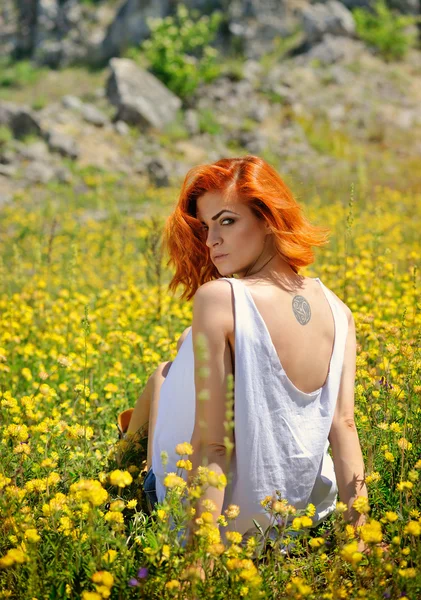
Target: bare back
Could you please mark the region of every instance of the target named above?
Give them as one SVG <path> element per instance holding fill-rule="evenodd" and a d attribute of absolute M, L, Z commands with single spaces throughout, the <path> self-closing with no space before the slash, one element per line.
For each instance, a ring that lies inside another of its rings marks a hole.
<path fill-rule="evenodd" d="M 327 378 L 335 339 L 335 330 L 333 314 L 328 301 L 318 281 L 304 276 L 299 287 L 288 288 L 266 283 L 257 283 L 247 279 L 242 279 L 242 283 L 246 285 L 259 312 L 266 326 L 277 354 L 287 376 L 298 389 L 306 393 L 310 393 L 324 385 Z M 235 368 L 235 352 L 234 313 L 232 313 L 229 320 L 228 338 L 231 350 L 233 369 Z M 350 312 L 347 306 L 338 298 L 346 313 Z"/>

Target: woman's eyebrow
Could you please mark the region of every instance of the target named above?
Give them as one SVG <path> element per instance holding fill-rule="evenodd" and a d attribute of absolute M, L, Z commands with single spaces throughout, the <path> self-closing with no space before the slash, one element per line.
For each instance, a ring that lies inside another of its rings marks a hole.
<path fill-rule="evenodd" d="M 225 209 L 224 209 L 212 217 L 212 219 L 213 221 L 217 219 L 222 213 L 227 212 L 237 215 L 239 214 L 232 211 Z M 201 221 L 201 223 L 204 223 L 204 221 Z"/>

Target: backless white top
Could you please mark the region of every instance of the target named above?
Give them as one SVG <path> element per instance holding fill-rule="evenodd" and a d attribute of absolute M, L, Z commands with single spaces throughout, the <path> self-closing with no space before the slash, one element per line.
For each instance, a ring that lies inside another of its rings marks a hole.
<path fill-rule="evenodd" d="M 248 287 L 239 279 L 222 277 L 231 283 L 234 297 L 235 339 L 235 386 L 234 390 L 235 444 L 231 465 L 232 481 L 226 489 L 223 511 L 229 503 L 240 505 L 240 515 L 227 526 L 245 535 L 256 531 L 253 518 L 266 530 L 269 519 L 259 501 L 279 490 L 283 498 L 298 509 L 304 508 L 311 502 L 317 507 L 312 524 L 316 525 L 335 509 L 338 489 L 332 460 L 328 452 L 329 443 L 328 439 L 340 384 L 348 326 L 347 314 L 329 289 L 317 278 L 332 310 L 335 326 L 335 338 L 327 379 L 322 387 L 310 393 L 302 392 L 290 381 L 281 364 L 267 327 L 256 306 Z M 164 499 L 166 490 L 163 484 L 165 473 L 177 471 L 176 462 L 180 458 L 174 451 L 178 443 L 191 440 L 195 417 L 194 357 L 191 329 L 183 342 L 162 385 L 153 446 L 152 468 L 155 474 L 158 502 Z M 161 462 L 161 451 L 168 452 L 168 462 L 165 468 Z"/>

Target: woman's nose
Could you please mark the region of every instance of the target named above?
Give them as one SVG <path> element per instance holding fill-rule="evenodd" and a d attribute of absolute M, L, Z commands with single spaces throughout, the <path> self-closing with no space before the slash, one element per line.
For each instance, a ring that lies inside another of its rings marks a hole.
<path fill-rule="evenodd" d="M 211 233 L 213 232 L 208 232 L 206 243 L 210 248 L 214 246 L 217 243 L 221 241 L 220 236 L 217 232 Z"/>

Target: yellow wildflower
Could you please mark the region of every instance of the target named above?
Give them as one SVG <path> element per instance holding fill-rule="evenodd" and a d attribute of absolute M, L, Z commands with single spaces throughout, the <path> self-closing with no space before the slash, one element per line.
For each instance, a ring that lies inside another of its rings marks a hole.
<path fill-rule="evenodd" d="M 337 502 L 335 511 L 341 514 L 345 512 L 348 508 L 346 504 L 342 502 Z"/>
<path fill-rule="evenodd" d="M 363 525 L 359 528 L 360 537 L 362 538 L 364 542 L 369 543 L 378 543 L 382 541 L 381 525 L 379 521 L 372 519 L 367 523 Z"/>
<path fill-rule="evenodd" d="M 228 531 L 227 530 L 226 535 L 227 540 L 231 542 L 236 544 L 240 544 L 242 540 L 242 534 L 236 531 Z"/>
<path fill-rule="evenodd" d="M 179 589 L 181 584 L 180 583 L 178 580 L 171 580 L 165 584 L 166 589 L 170 590 Z"/>
<path fill-rule="evenodd" d="M 182 488 L 186 486 L 186 483 L 184 479 L 177 475 L 173 472 L 167 474 L 164 480 L 164 486 L 170 488 L 175 488 L 177 487 Z"/>
<path fill-rule="evenodd" d="M 115 511 L 110 511 L 105 514 L 104 518 L 107 522 L 120 524 L 124 523 L 124 518 L 121 512 Z"/>
<path fill-rule="evenodd" d="M 96 592 L 87 591 L 83 591 L 82 594 L 82 600 L 102 600 L 102 595 Z"/>
<path fill-rule="evenodd" d="M 355 510 L 361 514 L 366 514 L 370 511 L 370 507 L 368 502 L 368 498 L 367 498 L 363 496 L 358 496 L 356 500 L 355 499 L 352 505 Z"/>
<path fill-rule="evenodd" d="M 396 486 L 398 491 L 411 490 L 413 487 L 413 483 L 409 481 L 401 481 Z"/>
<path fill-rule="evenodd" d="M 86 480 L 82 480 L 71 485 L 70 488 L 70 494 L 79 500 L 86 500 L 94 506 L 99 506 L 107 500 L 108 494 L 99 481 L 90 479 Z"/>
<path fill-rule="evenodd" d="M 112 549 L 108 549 L 103 555 L 102 558 L 105 562 L 110 563 L 112 563 L 115 559 L 117 555 L 117 551 Z"/>
<path fill-rule="evenodd" d="M 109 474 L 109 478 L 111 485 L 118 486 L 119 488 L 123 488 L 131 484 L 133 480 L 131 474 L 127 471 L 122 471 L 118 469 L 113 471 Z"/>
<path fill-rule="evenodd" d="M 240 513 L 240 509 L 238 505 L 232 504 L 230 504 L 225 511 L 225 516 L 226 514 L 227 519 L 232 520 L 238 517 Z"/>
<path fill-rule="evenodd" d="M 387 511 L 385 514 L 385 518 L 391 523 L 395 522 L 398 518 L 398 516 L 395 512 L 391 511 Z"/>
<path fill-rule="evenodd" d="M 176 466 L 179 468 L 184 469 L 187 471 L 191 471 L 192 469 L 192 462 L 189 460 L 181 459 L 177 461 Z"/>
<path fill-rule="evenodd" d="M 412 447 L 412 443 L 407 440 L 407 439 L 403 437 L 398 440 L 398 445 L 400 449 L 405 450 L 410 450 Z"/>
<path fill-rule="evenodd" d="M 312 519 L 309 517 L 305 515 L 301 517 L 301 523 L 302 527 L 311 527 L 313 523 Z"/>
<path fill-rule="evenodd" d="M 113 586 L 114 582 L 114 578 L 112 574 L 110 572 L 106 571 L 96 571 L 92 576 L 92 581 L 95 583 L 102 584 L 109 588 Z"/>
<path fill-rule="evenodd" d="M 38 542 L 41 538 L 36 529 L 34 528 L 30 528 L 25 531 L 24 537 L 30 542 L 34 543 Z"/>
<path fill-rule="evenodd" d="M 340 553 L 342 558 L 353 565 L 357 565 L 363 557 L 362 553 L 358 551 L 358 545 L 357 541 L 352 541 L 343 547 Z"/>
<path fill-rule="evenodd" d="M 309 545 L 313 548 L 318 548 L 322 546 L 325 542 L 324 538 L 320 537 L 316 537 L 309 540 Z"/>
<path fill-rule="evenodd" d="M 405 527 L 404 529 L 404 533 L 410 535 L 414 536 L 418 536 L 421 535 L 421 526 L 419 522 L 417 521 L 409 521 Z"/>
<path fill-rule="evenodd" d="M 186 455 L 188 456 L 193 454 L 193 448 L 191 444 L 187 442 L 183 442 L 185 443 L 180 443 L 176 445 L 175 451 L 177 454 L 181 456 Z"/>

